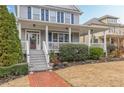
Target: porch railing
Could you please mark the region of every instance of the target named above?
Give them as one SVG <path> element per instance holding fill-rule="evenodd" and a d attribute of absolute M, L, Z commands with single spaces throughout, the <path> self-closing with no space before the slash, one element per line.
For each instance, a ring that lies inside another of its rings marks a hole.
<path fill-rule="evenodd" d="M 27 54 L 26 55 L 27 61 L 27 63 L 30 63 L 30 59 L 29 50 L 29 41 L 21 41 L 21 44 L 23 53 Z"/>
<path fill-rule="evenodd" d="M 61 45 L 62 46 L 64 44 L 84 44 L 86 43 L 74 42 L 70 42 L 72 43 L 66 42 L 48 42 L 49 51 L 50 50 L 57 50 L 58 51 Z"/>
<path fill-rule="evenodd" d="M 55 50 L 56 51 L 57 50 L 58 51 L 61 45 L 66 44 L 82 44 L 89 45 L 86 43 L 74 42 L 68 43 L 70 42 L 48 42 L 49 51 L 50 50 Z M 97 47 L 104 48 L 104 43 L 91 43 L 91 47 Z"/>
<path fill-rule="evenodd" d="M 99 47 L 104 49 L 104 43 L 91 43 L 91 47 Z"/>
<path fill-rule="evenodd" d="M 49 66 L 49 60 L 50 62 L 49 57 L 48 48 L 46 43 L 47 42 L 43 41 L 43 49 L 47 63 L 48 68 Z"/>

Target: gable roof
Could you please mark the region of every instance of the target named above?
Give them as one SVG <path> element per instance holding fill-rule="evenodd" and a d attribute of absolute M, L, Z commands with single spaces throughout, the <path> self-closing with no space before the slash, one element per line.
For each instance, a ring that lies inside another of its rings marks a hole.
<path fill-rule="evenodd" d="M 105 23 L 102 22 L 98 20 L 100 19 L 96 18 L 93 18 L 88 21 L 84 23 L 84 25 L 88 25 L 95 24 L 100 24 L 101 25 Z"/>
<path fill-rule="evenodd" d="M 81 14 L 82 14 L 82 11 L 80 10 L 78 6 L 74 5 L 46 5 L 44 6 L 49 6 L 55 8 L 59 8 L 69 10 L 77 12 Z"/>
<path fill-rule="evenodd" d="M 120 18 L 110 15 L 105 15 L 99 18 L 99 20 L 101 20 L 107 18 L 119 19 Z"/>

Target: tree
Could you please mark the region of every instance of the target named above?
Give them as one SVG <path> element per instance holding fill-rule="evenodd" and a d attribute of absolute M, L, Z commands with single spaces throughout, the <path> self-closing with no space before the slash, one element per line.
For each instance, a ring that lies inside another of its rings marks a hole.
<path fill-rule="evenodd" d="M 6 6 L 2 6 L 1 4 L 0 9 L 0 66 L 7 66 L 18 63 L 22 61 L 22 54 L 20 41 L 18 37 L 18 31 L 16 25 L 16 23 L 14 15 L 9 13 L 9 11 L 8 11 Z"/>

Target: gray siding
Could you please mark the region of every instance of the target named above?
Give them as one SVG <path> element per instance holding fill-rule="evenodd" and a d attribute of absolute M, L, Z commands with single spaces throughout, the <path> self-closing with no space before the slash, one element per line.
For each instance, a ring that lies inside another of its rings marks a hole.
<path fill-rule="evenodd" d="M 28 19 L 28 10 L 27 6 L 20 6 L 20 17 L 26 19 Z"/>
<path fill-rule="evenodd" d="M 21 33 L 21 39 L 22 41 L 25 40 L 25 30 L 22 30 Z"/>
<path fill-rule="evenodd" d="M 63 11 L 64 13 L 65 16 L 64 17 L 65 20 L 64 21 L 65 23 L 69 23 L 70 25 L 71 19 L 71 14 L 74 14 L 74 24 L 79 24 L 79 17 L 80 15 L 78 13 L 70 12 Z M 40 9 L 42 8 L 43 9 L 42 7 L 32 6 L 31 5 L 32 11 L 32 16 L 33 14 L 32 18 L 33 17 L 32 19 L 36 20 L 40 20 L 41 18 L 41 13 Z M 24 5 L 21 5 L 20 8 L 20 17 L 26 19 L 28 19 L 28 6 Z M 60 10 L 57 10 L 49 9 L 48 7 L 49 12 L 49 16 L 50 20 L 48 21 L 53 22 L 58 22 L 56 21 L 57 17 L 57 11 L 58 11 Z M 62 12 L 62 11 L 61 9 L 60 12 Z M 43 8 L 46 9 L 47 9 L 47 8 Z"/>

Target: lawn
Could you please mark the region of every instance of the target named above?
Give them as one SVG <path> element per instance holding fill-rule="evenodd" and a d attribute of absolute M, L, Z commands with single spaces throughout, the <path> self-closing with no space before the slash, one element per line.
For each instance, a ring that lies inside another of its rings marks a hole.
<path fill-rule="evenodd" d="M 124 60 L 122 63 L 122 61 L 120 62 L 111 62 L 101 63 L 91 64 L 79 65 L 70 67 L 63 69 L 62 69 L 55 71 L 57 73 L 64 79 L 73 86 L 82 87 L 124 87 Z"/>

